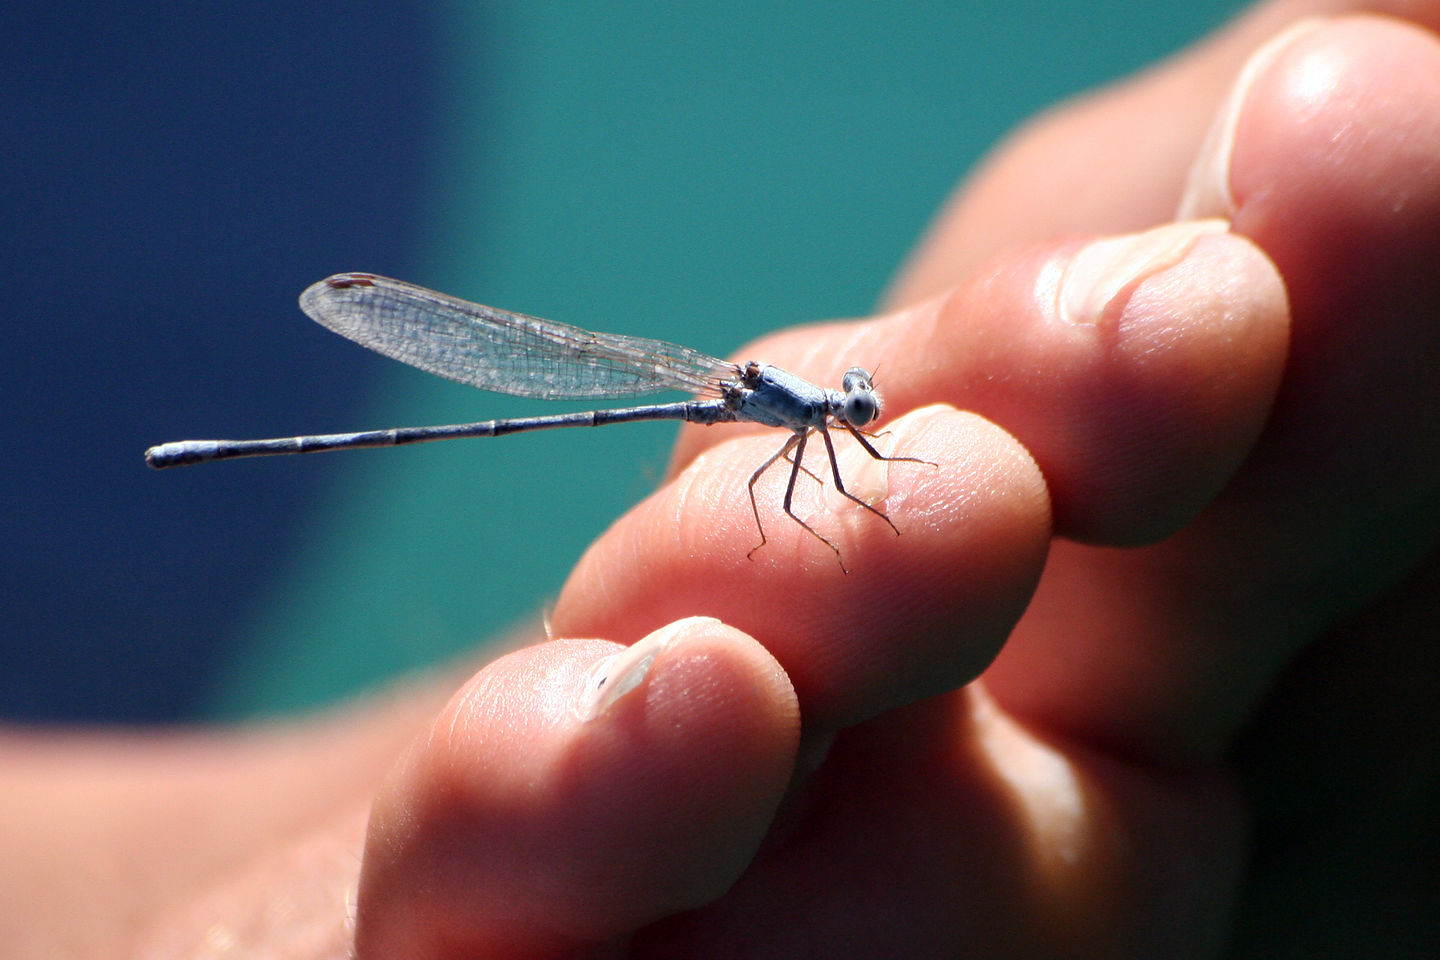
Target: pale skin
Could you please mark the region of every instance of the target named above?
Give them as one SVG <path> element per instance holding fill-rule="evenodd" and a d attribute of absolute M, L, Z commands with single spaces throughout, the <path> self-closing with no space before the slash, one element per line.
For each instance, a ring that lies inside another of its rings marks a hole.
<path fill-rule="evenodd" d="M 829 384 L 853 361 L 875 368 L 895 453 L 937 463 L 890 465 L 884 508 L 902 535 L 860 510 L 821 510 L 815 483 L 802 478 L 796 509 L 839 545 L 851 573 L 801 528 L 771 515 L 762 551 L 742 488 L 777 437 L 744 428 L 683 432 L 671 481 L 617 522 L 580 560 L 551 615 L 551 634 L 456 681 L 437 678 L 286 730 L 156 737 L 10 735 L 1 739 L 0 940 L 22 955 L 198 956 L 206 945 L 234 956 L 488 957 L 1263 956 L 1372 953 L 1378 945 L 1434 942 L 1437 877 L 1421 857 L 1437 792 L 1436 660 L 1440 454 L 1440 162 L 1440 3 L 1386 4 L 1399 19 L 1340 17 L 1293 30 L 1251 66 L 1245 95 L 1222 107 L 1248 57 L 1301 16 L 1347 4 L 1271 3 L 1158 69 L 1047 114 L 1003 145 L 947 205 L 871 320 L 784 332 L 739 351 Z M 638 684 L 588 721 L 582 705 L 597 662 L 695 614 L 675 629 Z M 1230 223 L 1174 228 L 1125 245 L 1102 242 L 1178 219 Z"/>

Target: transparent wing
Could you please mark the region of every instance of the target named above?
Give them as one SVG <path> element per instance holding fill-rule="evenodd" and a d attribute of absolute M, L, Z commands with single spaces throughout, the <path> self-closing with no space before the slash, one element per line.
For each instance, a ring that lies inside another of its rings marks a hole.
<path fill-rule="evenodd" d="M 716 396 L 720 379 L 735 376 L 735 366 L 695 350 L 659 340 L 591 332 L 572 326 L 477 304 L 404 282 L 368 274 L 352 273 L 333 276 L 306 289 L 300 299 L 301 308 L 316 322 L 370 349 L 430 373 L 490 391 L 543 399 L 589 399 L 641 395 L 671 390 Z"/>

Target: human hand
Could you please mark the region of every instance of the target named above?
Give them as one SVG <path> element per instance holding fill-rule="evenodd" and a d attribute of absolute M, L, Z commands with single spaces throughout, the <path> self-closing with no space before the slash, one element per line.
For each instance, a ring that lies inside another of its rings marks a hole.
<path fill-rule="evenodd" d="M 1293 843 L 1325 854 L 1324 797 L 1292 795 L 1315 768 L 1268 762 L 1318 710 L 1367 724 L 1363 741 L 1317 744 L 1346 759 L 1434 738 L 1400 703 L 1433 718 L 1432 672 L 1413 667 L 1435 625 L 1437 283 L 1440 207 L 1440 44 L 1398 20 L 1346 19 L 1310 26 L 1254 59 L 1246 94 L 1186 185 L 1207 126 L 1244 60 L 1299 9 L 1271 5 L 1165 69 L 1047 116 L 1003 147 L 946 212 L 891 294 L 895 312 L 871 321 L 790 330 L 744 352 L 828 384 L 851 362 L 877 368 L 895 453 L 935 462 L 880 467 L 885 509 L 903 535 L 856 508 L 820 509 L 817 484 L 801 483 L 799 511 L 840 546 L 851 574 L 800 528 L 771 513 L 760 552 L 743 482 L 779 441 L 773 433 L 691 431 L 682 438 L 675 479 L 621 520 L 581 560 L 551 618 L 559 638 L 497 660 L 459 691 L 392 773 L 373 807 L 356 916 L 360 957 L 1213 955 L 1236 928 L 1240 950 L 1346 930 L 1338 913 L 1295 918 L 1271 901 L 1262 862 L 1242 889 L 1247 827 L 1264 851 L 1279 804 L 1315 833 Z M 1232 233 L 1189 222 L 1117 241 L 1109 235 L 1166 222 L 1184 193 L 1187 217 L 1227 217 Z M 1440 10 L 1424 4 L 1412 16 L 1435 28 Z M 776 479 L 761 485 L 761 510 L 776 502 Z M 1394 843 L 1350 854 L 1389 855 Z"/>

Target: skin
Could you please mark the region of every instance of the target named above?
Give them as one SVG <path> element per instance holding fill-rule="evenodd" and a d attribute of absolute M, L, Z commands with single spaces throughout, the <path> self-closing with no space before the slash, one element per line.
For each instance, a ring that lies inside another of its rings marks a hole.
<path fill-rule="evenodd" d="M 37 956 L 126 944 L 139 956 L 195 956 L 203 944 L 252 955 L 370 957 L 1314 956 L 1422 953 L 1435 936 L 1436 876 L 1421 857 L 1436 799 L 1437 534 L 1440 162 L 1440 4 L 1382 4 L 1393 18 L 1340 16 L 1291 33 L 1255 67 L 1218 150 L 1205 136 L 1248 57 L 1298 17 L 1344 4 L 1270 3 L 1161 67 L 1044 115 L 1000 147 L 944 208 L 873 319 L 783 332 L 741 351 L 828 384 L 857 356 L 878 370 L 892 452 L 933 462 L 888 464 L 883 507 L 902 535 L 860 509 L 824 508 L 819 485 L 801 478 L 796 509 L 837 544 L 851 573 L 798 526 L 766 513 L 767 544 L 753 555 L 755 518 L 734 493 L 775 446 L 774 434 L 692 429 L 681 436 L 671 480 L 602 535 L 577 565 L 551 617 L 552 634 L 455 681 L 443 677 L 290 729 L 162 738 L 8 736 L 2 740 L 6 830 L 0 938 Z M 1120 244 L 1111 239 L 1173 220 L 1181 204 L 1187 217 L 1224 217 L 1232 226 Z M 636 686 L 598 711 L 592 689 L 644 673 Z M 638 642 L 656 654 L 647 671 L 606 659 Z M 779 476 L 759 485 L 760 503 L 774 502 Z"/>

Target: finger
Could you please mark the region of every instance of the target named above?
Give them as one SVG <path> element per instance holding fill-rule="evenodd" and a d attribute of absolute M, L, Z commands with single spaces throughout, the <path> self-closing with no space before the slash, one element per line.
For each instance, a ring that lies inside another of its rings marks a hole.
<path fill-rule="evenodd" d="M 1388 12 L 1440 29 L 1440 4 L 1404 2 L 1301 2 L 1276 0 L 1258 6 L 1199 44 L 1138 75 L 1040 115 L 1003 142 L 955 192 L 890 288 L 885 302 L 892 307 L 919 302 L 964 281 L 998 252 L 1057 236 L 1136 231 L 1172 219 L 1190 169 L 1213 117 L 1243 64 L 1268 39 L 1311 13 L 1339 13 L 1346 9 Z"/>
<path fill-rule="evenodd" d="M 781 519 L 767 525 L 767 535 L 783 539 L 743 561 L 754 519 L 742 494 L 745 477 L 774 447 L 724 445 L 601 538 L 577 569 L 555 613 L 565 631 L 625 638 L 696 609 L 750 631 L 775 653 L 795 681 L 808 720 L 850 724 L 885 708 L 964 683 L 990 660 L 1025 600 L 1048 527 L 1038 509 L 1018 515 L 1013 504 L 1036 504 L 1043 474 L 1059 532 L 1122 543 L 1167 534 L 1190 518 L 1229 478 L 1263 425 L 1284 361 L 1286 318 L 1283 290 L 1269 262 L 1246 242 L 1198 224 L 1117 242 L 1065 244 L 1022 252 L 949 297 L 876 322 L 789 332 L 771 340 L 772 353 L 806 371 L 820 354 L 877 357 L 880 369 L 904 370 L 885 394 L 892 409 L 940 398 L 978 411 L 1009 430 L 946 438 L 932 422 L 904 452 L 940 464 L 936 472 L 891 463 L 892 500 L 885 505 L 903 538 L 853 509 L 840 548 L 857 573 L 847 578 L 804 530 Z M 794 557 L 820 563 L 817 573 L 844 583 L 818 593 Z M 943 520 L 912 530 L 911 509 Z M 910 434 L 903 419 L 892 428 L 899 438 Z M 762 486 L 761 505 L 780 499 Z M 970 509 L 944 514 L 943 505 L 958 503 Z M 800 492 L 811 494 L 816 486 L 801 476 Z"/>
<path fill-rule="evenodd" d="M 1283 285 L 1271 262 L 1248 241 L 1224 233 L 1223 222 L 1180 223 L 1128 237 L 1042 244 L 998 258 L 954 292 L 867 324 L 791 330 L 754 347 L 754 355 L 831 382 L 851 362 L 874 366 L 888 411 L 939 401 L 977 412 L 1011 432 L 1033 454 L 1049 485 L 1057 533 L 1079 539 L 1127 545 L 1157 539 L 1183 526 L 1229 480 L 1262 428 L 1285 364 L 1289 314 Z M 684 462 L 718 433 L 695 428 L 683 434 L 676 462 Z"/>
<path fill-rule="evenodd" d="M 1225 178 L 1210 195 L 1229 197 L 1234 224 L 1271 253 L 1289 284 L 1294 310 L 1293 347 L 1272 418 L 1244 469 L 1217 502 L 1183 533 L 1152 549 L 1120 553 L 1058 543 L 1036 600 L 989 679 L 997 698 L 1022 716 L 1153 755 L 1214 756 L 1244 720 L 1279 668 L 1299 646 L 1394 582 L 1436 540 L 1435 490 L 1440 484 L 1440 425 L 1435 416 L 1440 358 L 1440 291 L 1433 269 L 1440 247 L 1440 60 L 1440 46 L 1430 34 L 1395 21 L 1352 17 L 1287 37 L 1283 48 L 1267 50 L 1264 68 L 1246 76 L 1244 94 L 1223 116 L 1231 144 L 1220 161 L 1199 165 Z"/>
<path fill-rule="evenodd" d="M 803 828 L 768 848 L 721 901 L 641 930 L 631 945 L 636 957 L 978 957 L 1145 956 L 1174 958 L 1215 956 L 1227 925 L 1228 899 L 1240 863 L 1241 807 L 1227 779 L 1212 772 L 1170 773 L 1136 769 L 1072 743 L 1046 742 L 999 712 L 983 691 L 983 682 L 879 717 L 838 735 L 822 769 L 792 804 L 812 814 Z"/>
<path fill-rule="evenodd" d="M 760 843 L 789 780 L 798 737 L 798 708 L 785 675 L 755 641 L 713 620 L 692 619 L 672 625 L 627 650 L 603 641 L 554 641 L 516 652 L 488 666 L 461 690 L 391 774 L 372 810 L 357 909 L 356 945 L 360 957 L 570 957 L 662 916 L 709 902 L 734 883 Z"/>
<path fill-rule="evenodd" d="M 888 516 L 889 521 L 834 493 L 833 479 L 824 486 L 802 473 L 797 478 L 793 512 L 834 544 L 839 555 L 779 509 L 788 476 L 773 470 L 756 485 L 756 502 L 767 542 L 762 547 L 746 485 L 752 471 L 777 449 L 774 434 L 743 437 L 716 448 L 621 519 L 587 551 L 562 592 L 551 621 L 560 633 L 605 635 L 626 643 L 676 617 L 697 613 L 723 618 L 763 642 L 792 678 L 808 723 L 823 727 L 847 725 L 886 709 L 960 685 L 983 670 L 1023 609 L 1042 566 L 1050 531 L 1046 486 L 1034 462 L 1014 438 L 981 418 L 931 406 L 894 422 L 880 440 L 893 456 L 929 460 L 876 462 L 847 440 L 839 464 L 847 483 Z M 828 468 L 822 456 L 808 461 L 817 474 Z"/>

